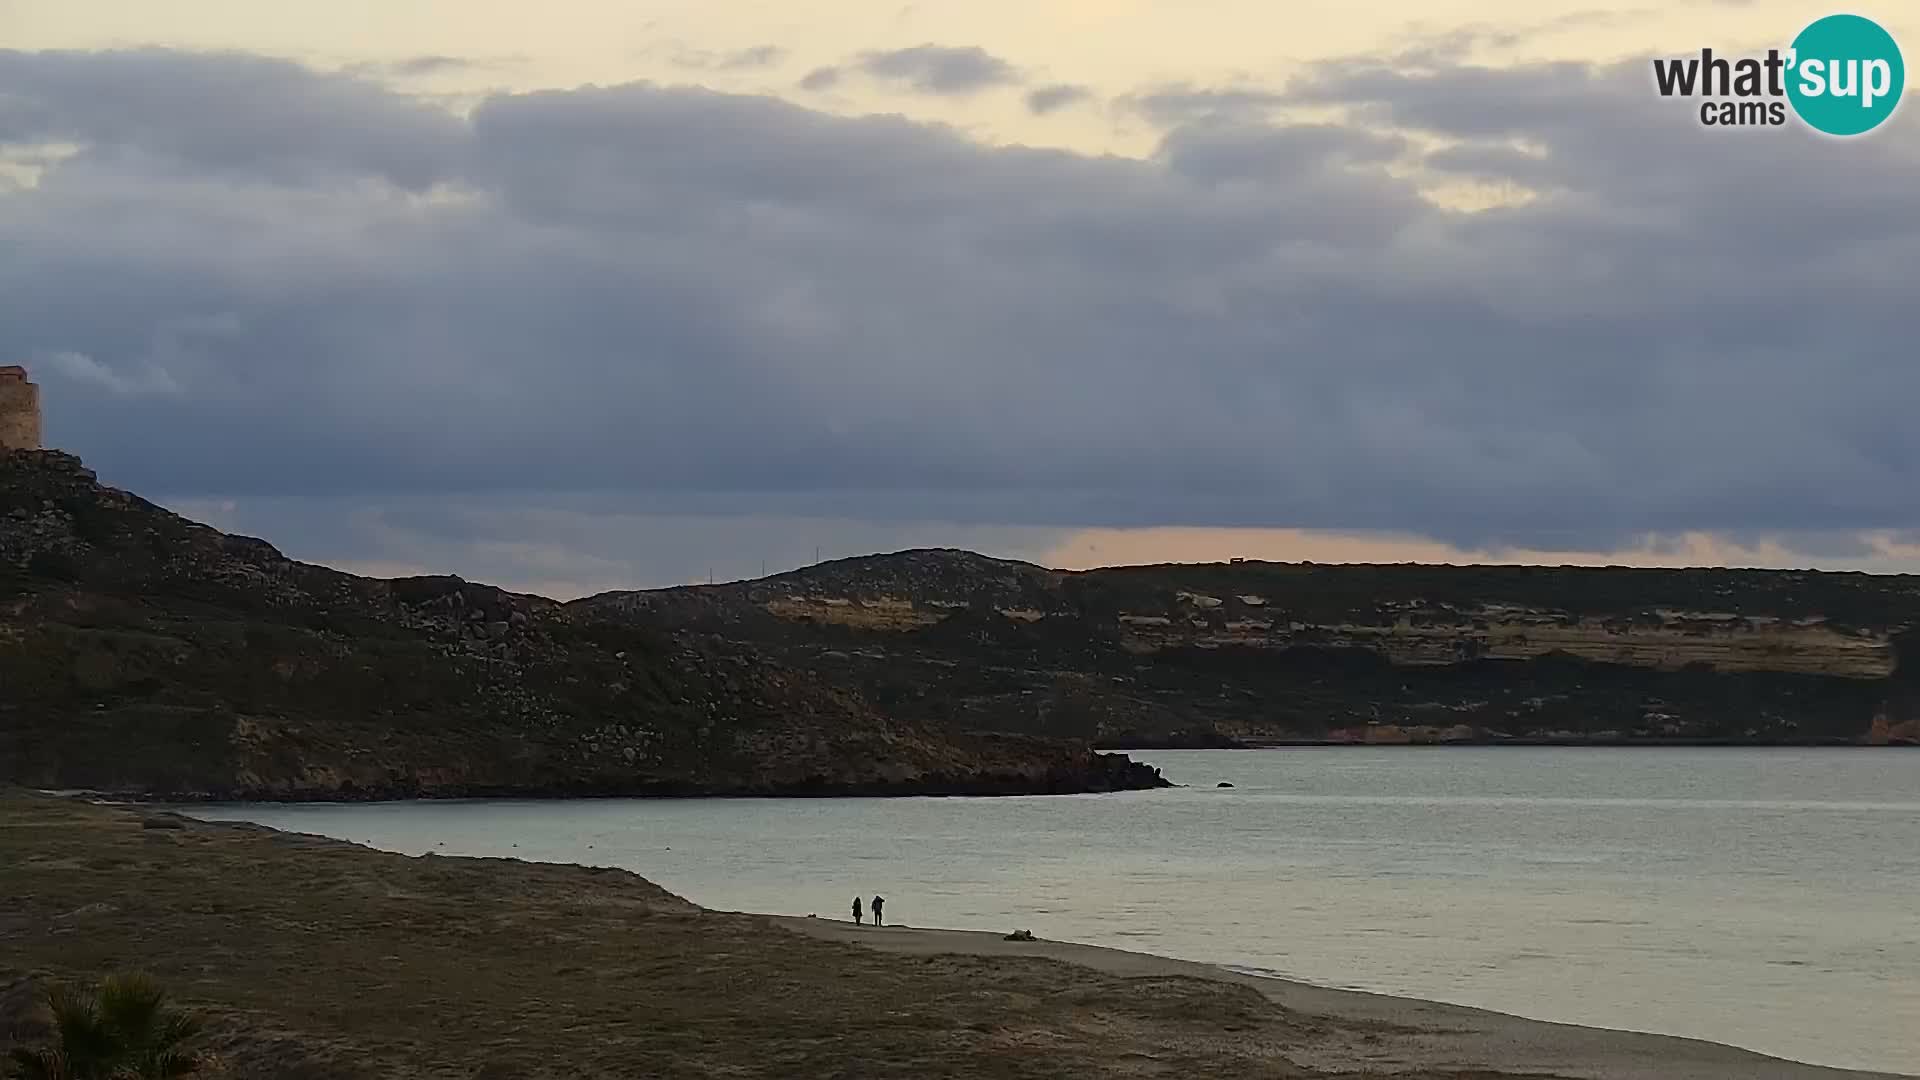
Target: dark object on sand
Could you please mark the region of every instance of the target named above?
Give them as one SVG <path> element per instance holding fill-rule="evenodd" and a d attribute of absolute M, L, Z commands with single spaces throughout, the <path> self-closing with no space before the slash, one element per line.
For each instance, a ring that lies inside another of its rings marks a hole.
<path fill-rule="evenodd" d="M 1037 940 L 1030 930 L 1019 930 L 1006 935 L 1003 940 L 1031 942 Z"/>
<path fill-rule="evenodd" d="M 1235 785 L 1229 782 L 1222 781 L 1215 786 L 1218 788 L 1233 788 Z"/>

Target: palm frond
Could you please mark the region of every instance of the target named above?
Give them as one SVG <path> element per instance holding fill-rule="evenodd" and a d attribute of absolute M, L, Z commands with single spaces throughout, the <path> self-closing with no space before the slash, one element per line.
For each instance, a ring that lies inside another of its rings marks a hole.
<path fill-rule="evenodd" d="M 167 1007 L 165 991 L 153 979 L 137 974 L 109 976 L 92 992 L 66 987 L 52 987 L 43 995 L 53 1020 L 54 1045 L 42 1050 L 14 1049 L 9 1057 L 21 1080 L 167 1080 L 192 1074 L 200 1066 L 200 1057 L 186 1046 L 203 1029 L 199 1018 Z"/>
<path fill-rule="evenodd" d="M 205 1026 L 200 1018 L 191 1014 L 169 1010 L 155 1031 L 152 1045 L 158 1048 L 176 1048 L 198 1036 Z"/>
<path fill-rule="evenodd" d="M 71 1080 L 71 1075 L 66 1066 L 63 1055 L 52 1049 L 31 1050 L 16 1046 L 9 1053 L 12 1071 L 9 1075 L 21 1080 Z"/>
<path fill-rule="evenodd" d="M 111 1069 L 121 1050 L 119 1041 L 102 1020 L 97 1000 L 94 995 L 69 987 L 55 986 L 44 994 L 53 1021 L 56 1049 L 50 1052 L 57 1057 L 67 1076 L 82 1080 L 104 1074 Z"/>
<path fill-rule="evenodd" d="M 140 1065 L 137 1071 L 142 1080 L 171 1080 L 193 1074 L 200 1067 L 201 1059 L 196 1053 L 180 1050 L 169 1050 L 156 1053 Z"/>
<path fill-rule="evenodd" d="M 156 1030 L 164 1014 L 165 992 L 153 979 L 141 973 L 111 975 L 103 980 L 97 993 L 98 1013 L 103 1026 L 133 1047 L 144 1045 Z"/>
<path fill-rule="evenodd" d="M 199 1056 L 184 1046 L 199 1033 L 203 1025 L 198 1019 L 187 1014 L 168 1011 L 161 1015 L 158 1023 L 145 1041 L 132 1056 L 130 1063 L 134 1073 L 142 1080 L 167 1080 L 192 1074 L 200 1064 Z"/>

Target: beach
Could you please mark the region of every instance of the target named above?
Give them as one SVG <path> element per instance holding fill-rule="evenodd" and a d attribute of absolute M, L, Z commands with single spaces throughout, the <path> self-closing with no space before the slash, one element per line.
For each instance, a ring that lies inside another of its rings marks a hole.
<path fill-rule="evenodd" d="M 920 956 L 952 954 L 992 957 L 1038 957 L 1124 978 L 1195 978 L 1250 987 L 1287 1011 L 1325 1022 L 1312 1037 L 1289 1049 L 1288 1058 L 1305 1067 L 1332 1072 L 1363 1071 L 1399 1072 L 1434 1068 L 1544 1074 L 1589 1080 L 1863 1080 L 1899 1075 L 1828 1068 L 1785 1061 L 1705 1041 L 1528 1020 L 1499 1013 L 1409 998 L 1334 989 L 1140 953 L 1062 942 L 1005 940 L 1004 934 L 898 926 L 860 927 L 837 920 L 786 917 L 779 922 L 804 934 L 898 954 Z"/>
<path fill-rule="evenodd" d="M 998 934 L 882 928 L 704 910 L 626 871 L 491 858 L 409 856 L 269 829 L 13 792 L 0 800 L 0 1027 L 31 1035 L 32 994 L 49 983 L 92 980 L 114 970 L 147 970 L 208 1019 L 218 1076 L 279 1078 L 742 1077 L 1314 1077 L 1862 1077 L 1870 1075 L 1798 1066 L 1703 1043 L 1536 1023 L 1404 999 L 1329 991 L 1136 954 L 1047 942 L 1007 943 Z"/>
<path fill-rule="evenodd" d="M 1920 884 L 1920 755 L 1839 750 L 1349 749 L 1321 751 L 1164 751 L 1146 758 L 1185 787 L 1088 798 L 577 800 L 194 806 L 185 813 L 332 837 L 409 855 L 498 857 L 623 868 L 709 909 L 845 919 L 853 893 L 886 895 L 889 923 L 1007 931 L 1207 963 L 1322 986 L 1437 1001 L 1550 1022 L 1679 1036 L 1837 1068 L 1913 1072 L 1920 1061 L 1920 939 L 1905 901 Z"/>

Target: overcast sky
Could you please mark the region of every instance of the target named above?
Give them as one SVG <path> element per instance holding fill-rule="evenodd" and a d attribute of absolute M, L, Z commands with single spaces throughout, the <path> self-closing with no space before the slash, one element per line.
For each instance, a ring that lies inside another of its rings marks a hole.
<path fill-rule="evenodd" d="M 118 484 L 313 560 L 376 573 L 447 571 L 554 594 L 758 574 L 832 556 L 939 543 L 1068 565 L 1170 558 L 1503 559 L 1920 569 L 1920 121 L 1913 101 L 1870 137 L 1833 141 L 1800 128 L 1712 131 L 1651 88 L 1649 56 L 1783 45 L 1823 7 L 1707 0 L 1635 8 L 1495 0 L 1355 5 L 1074 0 L 938 4 L 836 0 L 770 10 L 734 3 L 182 2 L 16 1 L 1 6 L 0 152 L 0 362 L 27 362 L 46 397 L 47 435 Z M 1918 56 L 1920 23 L 1908 5 L 1866 5 Z"/>

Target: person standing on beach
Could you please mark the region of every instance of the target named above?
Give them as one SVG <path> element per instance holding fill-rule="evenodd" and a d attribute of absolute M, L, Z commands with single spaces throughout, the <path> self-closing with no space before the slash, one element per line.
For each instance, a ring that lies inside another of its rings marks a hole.
<path fill-rule="evenodd" d="M 874 920 L 874 925 L 878 926 L 882 925 L 883 919 L 882 911 L 884 903 L 883 897 L 877 895 L 873 898 L 872 905 L 872 909 Z"/>
<path fill-rule="evenodd" d="M 861 897 L 855 897 L 852 903 L 852 907 L 853 921 L 858 925 L 862 925 L 863 911 Z M 876 923 L 878 918 L 878 913 L 876 909 Z"/>

